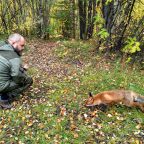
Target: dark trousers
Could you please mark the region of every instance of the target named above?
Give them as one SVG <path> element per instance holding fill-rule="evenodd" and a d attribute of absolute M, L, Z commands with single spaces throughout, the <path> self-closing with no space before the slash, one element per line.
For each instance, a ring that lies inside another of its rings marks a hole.
<path fill-rule="evenodd" d="M 19 80 L 19 83 L 15 83 L 14 81 L 11 81 L 8 87 L 4 89 L 1 93 L 1 98 L 4 99 L 8 99 L 10 97 L 15 97 L 19 95 L 23 92 L 29 87 L 31 86 L 33 82 L 32 78 L 26 75 L 27 74 L 22 74 L 25 76 L 23 78 Z"/>

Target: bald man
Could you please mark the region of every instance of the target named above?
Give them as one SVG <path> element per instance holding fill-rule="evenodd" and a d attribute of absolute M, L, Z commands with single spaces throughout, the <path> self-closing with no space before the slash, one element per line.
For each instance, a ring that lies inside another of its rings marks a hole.
<path fill-rule="evenodd" d="M 31 85 L 33 81 L 31 77 L 27 76 L 26 71 L 26 70 L 23 66 L 22 68 L 21 56 L 22 52 L 24 49 L 25 41 L 24 37 L 19 34 L 15 33 L 9 36 L 7 41 L 1 41 L 0 44 L 0 107 L 7 109 L 12 107 L 12 105 L 9 100 L 10 100 L 10 98 L 14 97 L 20 94 L 25 90 Z"/>

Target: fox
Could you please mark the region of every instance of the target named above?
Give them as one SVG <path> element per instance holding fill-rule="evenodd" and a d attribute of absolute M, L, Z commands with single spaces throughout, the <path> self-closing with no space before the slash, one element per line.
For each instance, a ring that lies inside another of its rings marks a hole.
<path fill-rule="evenodd" d="M 99 93 L 94 96 L 93 96 L 91 92 L 89 93 L 89 97 L 85 102 L 85 106 L 87 107 L 98 106 L 102 105 L 103 106 L 108 106 L 119 103 L 123 103 L 125 105 L 129 107 L 136 107 L 140 108 L 143 113 L 144 111 L 144 96 L 141 95 L 129 90 L 109 90 L 111 91 L 107 91 L 101 92 Z"/>

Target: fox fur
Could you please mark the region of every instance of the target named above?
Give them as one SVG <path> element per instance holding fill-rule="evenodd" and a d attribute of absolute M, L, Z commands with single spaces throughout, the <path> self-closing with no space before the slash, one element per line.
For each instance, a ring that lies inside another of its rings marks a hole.
<path fill-rule="evenodd" d="M 94 96 L 93 97 L 91 93 L 89 93 L 89 98 L 86 100 L 85 105 L 85 106 L 89 107 L 99 105 L 109 105 L 107 106 L 118 103 L 122 103 L 127 106 L 130 107 L 139 107 L 144 113 L 144 96 L 142 96 L 132 91 L 128 90 L 112 90 L 110 91 L 106 91 L 99 93 Z"/>

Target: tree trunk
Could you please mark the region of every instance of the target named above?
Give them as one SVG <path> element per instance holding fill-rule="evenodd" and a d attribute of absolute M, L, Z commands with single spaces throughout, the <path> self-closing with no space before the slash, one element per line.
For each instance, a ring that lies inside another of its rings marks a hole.
<path fill-rule="evenodd" d="M 86 39 L 86 11 L 87 1 L 85 0 L 78 0 L 79 13 L 79 17 L 80 31 L 80 39 Z"/>
<path fill-rule="evenodd" d="M 49 25 L 49 21 L 50 23 L 49 18 L 49 9 L 50 9 L 48 4 L 48 0 L 45 0 L 43 11 L 44 11 L 43 14 L 44 25 L 43 26 L 43 38 L 45 39 L 49 39 L 49 31 L 47 30 Z"/>
<path fill-rule="evenodd" d="M 75 38 L 76 37 L 75 30 L 76 32 L 75 19 L 75 0 L 70 0 L 71 6 L 70 5 L 71 9 L 70 13 L 71 17 L 72 23 L 71 29 L 72 33 L 72 38 Z"/>
<path fill-rule="evenodd" d="M 6 18 L 7 10 L 7 6 L 5 6 L 9 4 L 6 2 L 8 1 L 4 2 L 5 1 L 1 2 L 1 13 L 0 18 L 1 16 L 1 23 L 3 24 L 1 24 L 3 27 L 4 31 L 7 31 L 8 29 L 8 23 Z"/>
<path fill-rule="evenodd" d="M 87 35 L 88 38 L 91 38 L 92 34 L 92 0 L 89 0 L 88 9 L 88 22 Z"/>
<path fill-rule="evenodd" d="M 42 4 L 42 0 L 39 0 L 38 11 L 39 20 L 38 25 L 38 36 L 41 37 L 42 37 L 43 31 L 42 27 L 43 29 L 43 11 Z"/>
<path fill-rule="evenodd" d="M 125 10 L 127 14 L 127 20 L 124 27 L 123 28 L 122 32 L 116 46 L 117 49 L 121 48 L 123 39 L 124 37 L 125 32 L 130 22 L 131 18 L 131 16 L 135 2 L 135 0 L 133 0 L 132 3 L 132 5 L 130 2 L 131 5 L 130 9 L 131 10 L 127 12 L 127 10 Z"/>
<path fill-rule="evenodd" d="M 102 9 L 103 17 L 105 20 L 105 25 L 104 26 L 107 30 L 109 34 L 111 34 L 112 24 L 114 17 L 114 1 L 113 0 L 106 5 L 105 1 L 106 2 L 105 0 L 102 0 Z"/>
<path fill-rule="evenodd" d="M 94 26 L 94 18 L 96 15 L 96 0 L 89 0 L 88 11 L 88 21 L 87 32 L 87 36 L 88 40 L 90 38 L 92 38 Z"/>

